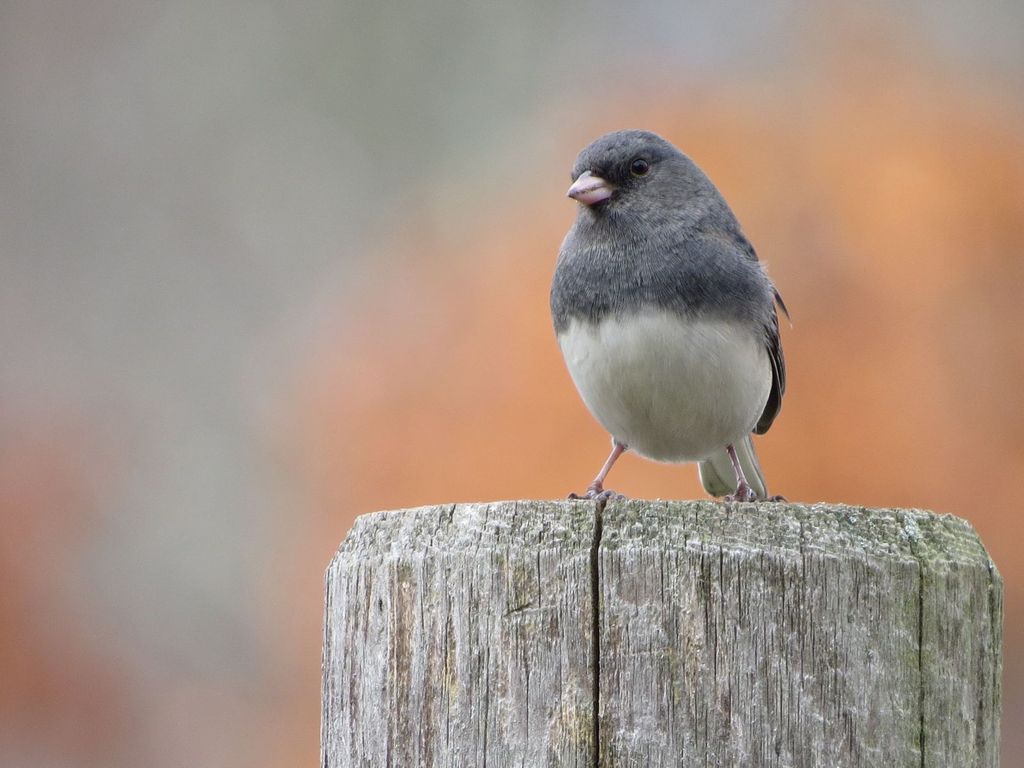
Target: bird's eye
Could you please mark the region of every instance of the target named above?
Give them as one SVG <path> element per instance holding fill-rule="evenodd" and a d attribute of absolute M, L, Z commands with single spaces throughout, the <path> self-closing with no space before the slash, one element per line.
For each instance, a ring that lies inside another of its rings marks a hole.
<path fill-rule="evenodd" d="M 630 169 L 631 173 L 636 176 L 644 176 L 650 171 L 650 165 L 648 161 L 642 158 L 636 158 L 631 162 Z"/>

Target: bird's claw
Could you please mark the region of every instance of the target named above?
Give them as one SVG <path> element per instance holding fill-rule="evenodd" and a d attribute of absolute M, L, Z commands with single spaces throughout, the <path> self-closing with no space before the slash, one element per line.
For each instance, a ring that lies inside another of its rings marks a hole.
<path fill-rule="evenodd" d="M 725 501 L 730 502 L 752 502 L 757 500 L 757 496 L 753 489 L 745 482 L 740 482 L 735 493 L 725 496 Z"/>
<path fill-rule="evenodd" d="M 588 500 L 611 501 L 617 501 L 626 500 L 627 497 L 617 492 L 610 490 L 606 490 L 599 486 L 591 485 L 584 494 L 571 493 L 566 497 L 570 500 Z"/>

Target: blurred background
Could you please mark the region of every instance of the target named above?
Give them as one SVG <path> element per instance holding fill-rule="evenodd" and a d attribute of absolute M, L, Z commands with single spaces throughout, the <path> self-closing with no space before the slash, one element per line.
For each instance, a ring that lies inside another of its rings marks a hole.
<path fill-rule="evenodd" d="M 978 529 L 1006 579 L 1004 763 L 1024 747 L 1024 567 L 1018 552 L 1024 474 L 1024 6 L 1014 2 L 782 2 L 510 3 L 140 2 L 46 3 L 6 0 L 0 4 L 0 757 L 3 766 L 313 766 L 318 752 L 322 572 L 356 514 L 445 501 L 560 496 L 585 487 L 605 457 L 608 439 L 585 412 L 562 365 L 550 326 L 546 297 L 557 249 L 575 211 L 564 195 L 575 152 L 607 129 L 641 126 L 660 132 L 690 154 L 723 190 L 785 297 L 794 320 L 783 332 L 791 379 L 784 410 L 759 450 L 773 489 L 794 500 L 928 508 L 967 517 Z M 653 465 L 627 455 L 609 485 L 633 497 L 702 497 L 694 468 Z"/>

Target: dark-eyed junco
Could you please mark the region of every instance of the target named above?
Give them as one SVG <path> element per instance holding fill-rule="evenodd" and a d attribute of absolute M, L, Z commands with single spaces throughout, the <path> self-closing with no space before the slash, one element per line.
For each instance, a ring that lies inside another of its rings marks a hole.
<path fill-rule="evenodd" d="M 786 381 L 776 305 L 787 310 L 726 202 L 707 176 L 686 156 L 658 135 L 637 129 L 608 133 L 583 150 L 576 159 L 568 195 L 579 202 L 577 217 L 561 247 L 549 300 L 558 341 L 572 378 L 590 412 L 612 435 L 613 451 L 585 495 L 591 498 L 605 493 L 603 483 L 613 463 L 627 448 L 655 461 L 700 463 L 701 482 L 710 494 L 743 501 L 768 498 L 767 488 L 750 436 L 767 432 L 780 409 Z"/>

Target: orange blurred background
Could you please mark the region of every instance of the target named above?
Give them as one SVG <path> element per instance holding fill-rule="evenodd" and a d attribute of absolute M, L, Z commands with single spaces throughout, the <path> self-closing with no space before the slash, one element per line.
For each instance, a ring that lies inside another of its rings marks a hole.
<path fill-rule="evenodd" d="M 724 192 L 785 298 L 794 320 L 783 332 L 790 384 L 782 415 L 758 446 L 771 488 L 793 500 L 923 508 L 964 516 L 977 528 L 1006 580 L 1003 763 L 1024 749 L 1024 568 L 1015 554 L 1024 453 L 1024 50 L 1007 27 L 1024 28 L 1022 15 L 1005 6 L 980 18 L 970 4 L 944 3 L 939 13 L 769 3 L 753 17 L 735 3 L 687 15 L 652 3 L 629 32 L 611 4 L 597 20 L 535 8 L 481 16 L 404 17 L 318 5 L 297 19 L 261 5 L 230 24 L 196 9 L 173 17 L 107 3 L 100 14 L 60 16 L 16 6 L 0 11 L 2 88 L 12 116 L 1 130 L 3 269 L 0 341 L 9 352 L 0 385 L 0 761 L 5 765 L 300 765 L 317 759 L 322 571 L 356 515 L 372 510 L 450 501 L 558 497 L 585 486 L 606 456 L 607 437 L 585 412 L 563 367 L 550 326 L 546 295 L 559 243 L 575 212 L 564 194 L 574 153 L 605 130 L 639 126 L 659 132 L 692 156 Z M 695 468 L 654 465 L 627 454 L 612 473 L 610 486 L 633 497 L 702 498 Z M 451 33 L 451 46 L 422 42 Z M 596 49 L 598 64 L 575 64 Z"/>

